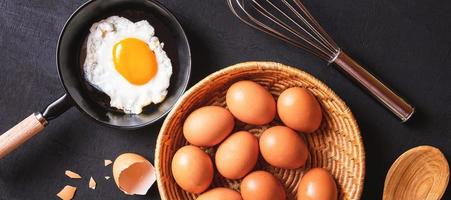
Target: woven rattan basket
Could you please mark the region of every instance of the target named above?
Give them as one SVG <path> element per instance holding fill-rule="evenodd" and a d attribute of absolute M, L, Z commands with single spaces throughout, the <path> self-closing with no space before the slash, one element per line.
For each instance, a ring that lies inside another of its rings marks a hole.
<path fill-rule="evenodd" d="M 197 195 L 185 192 L 176 184 L 171 172 L 171 161 L 174 154 L 179 148 L 187 144 L 182 133 L 183 122 L 189 114 L 197 108 L 207 105 L 217 105 L 225 107 L 225 94 L 230 85 L 240 80 L 252 80 L 264 86 L 277 98 L 282 91 L 290 87 L 297 86 L 307 88 L 314 94 L 321 104 L 323 112 L 323 121 L 320 129 L 311 134 L 303 134 L 308 144 L 310 155 L 305 168 L 294 170 L 287 170 L 271 167 L 260 157 L 256 169 L 264 169 L 274 174 L 284 184 L 288 199 L 295 199 L 297 184 L 306 170 L 313 167 L 320 167 L 327 168 L 336 180 L 339 192 L 339 199 L 359 199 L 363 188 L 365 167 L 364 150 L 358 126 L 350 110 L 342 100 L 327 86 L 312 76 L 302 71 L 278 63 L 268 62 L 247 62 L 231 66 L 210 75 L 195 85 L 180 98 L 173 109 L 168 115 L 159 133 L 155 158 L 158 186 L 162 200 L 195 199 Z M 239 190 L 240 180 L 227 180 L 216 173 L 211 188 L 223 186 Z M 281 124 L 277 118 L 272 123 L 266 126 L 253 126 L 237 123 L 235 130 L 246 130 L 258 136 L 262 131 L 271 126 Z M 205 149 L 214 158 L 215 148 Z"/>

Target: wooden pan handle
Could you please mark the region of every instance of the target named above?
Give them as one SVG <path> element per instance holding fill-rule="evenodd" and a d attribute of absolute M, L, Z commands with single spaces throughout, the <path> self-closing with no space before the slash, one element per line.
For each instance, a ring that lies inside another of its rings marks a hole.
<path fill-rule="evenodd" d="M 38 133 L 43 130 L 47 122 L 45 118 L 39 113 L 32 114 L 0 136 L 0 159 L 4 157 L 24 143 Z"/>
<path fill-rule="evenodd" d="M 361 86 L 367 90 L 378 100 L 404 122 L 408 120 L 412 116 L 414 112 L 414 107 L 408 103 L 380 81 L 374 76 L 366 70 L 359 64 L 342 51 L 334 61 L 334 63 L 338 65 L 338 67 L 348 75 L 357 81 Z"/>

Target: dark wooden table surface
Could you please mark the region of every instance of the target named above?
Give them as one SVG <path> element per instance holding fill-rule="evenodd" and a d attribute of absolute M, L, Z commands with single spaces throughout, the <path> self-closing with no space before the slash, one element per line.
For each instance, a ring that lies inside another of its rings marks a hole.
<path fill-rule="evenodd" d="M 186 32 L 191 45 L 193 64 L 192 85 L 211 73 L 229 65 L 244 61 L 256 60 L 275 61 L 295 66 L 312 74 L 330 86 L 351 108 L 360 126 L 366 152 L 366 176 L 362 199 L 381 199 L 385 176 L 392 162 L 403 152 L 415 146 L 427 144 L 440 148 L 449 159 L 451 155 L 451 0 L 428 1 L 414 0 L 306 0 L 305 3 L 332 37 L 345 49 L 417 107 L 417 114 L 407 123 L 403 124 L 331 66 L 303 51 L 282 43 L 247 27 L 234 18 L 223 0 L 161 0 L 180 20 Z M 103 159 L 113 159 L 123 152 L 136 152 L 154 160 L 155 141 L 162 122 L 137 131 L 121 131 L 101 126 L 84 116 L 77 109 L 72 109 L 50 124 L 40 135 L 0 162 L 0 199 L 11 200 L 38 199 L 55 199 L 55 195 L 66 183 L 79 187 L 75 199 L 159 199 L 157 187 L 153 187 L 146 196 L 126 196 L 116 188 L 112 179 L 107 181 L 102 177 L 111 175 L 111 167 L 103 167 Z M 0 0 L 0 133 L 4 132 L 17 122 L 31 113 L 42 109 L 49 102 L 60 96 L 64 91 L 59 81 L 55 64 L 55 51 L 59 33 L 68 17 L 85 0 Z M 86 178 L 81 181 L 69 179 L 63 175 L 65 169 L 72 169 Z M 97 190 L 91 190 L 86 186 L 90 175 L 98 181 Z M 451 199 L 449 190 L 445 195 L 445 199 Z"/>

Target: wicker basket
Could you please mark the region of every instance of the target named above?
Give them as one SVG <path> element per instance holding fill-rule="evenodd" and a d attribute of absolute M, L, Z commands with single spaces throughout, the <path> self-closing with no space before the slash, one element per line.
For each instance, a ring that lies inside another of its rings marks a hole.
<path fill-rule="evenodd" d="M 247 62 L 231 66 L 210 75 L 198 83 L 185 93 L 178 101 L 173 109 L 168 115 L 161 129 L 158 137 L 155 158 L 158 186 L 162 200 L 195 199 L 197 195 L 185 192 L 176 184 L 171 172 L 171 161 L 174 154 L 179 148 L 187 144 L 182 133 L 183 122 L 190 113 L 201 106 L 210 105 L 217 105 L 225 107 L 225 94 L 230 85 L 240 80 L 252 80 L 264 86 L 277 98 L 282 91 L 290 87 L 297 86 L 307 88 L 318 98 L 323 110 L 323 121 L 319 130 L 311 134 L 303 134 L 308 144 L 310 155 L 305 167 L 301 169 L 287 170 L 276 168 L 269 165 L 260 157 L 256 169 L 264 169 L 274 174 L 284 184 L 288 199 L 296 199 L 297 184 L 306 170 L 313 167 L 320 167 L 327 168 L 336 180 L 339 192 L 339 199 L 359 199 L 362 193 L 365 168 L 364 150 L 358 126 L 350 110 L 340 98 L 327 86 L 312 76 L 302 71 L 278 63 L 268 62 Z M 238 123 L 234 130 L 246 130 L 258 136 L 263 131 L 271 126 L 281 124 L 279 119 L 275 119 L 272 123 L 266 126 L 254 126 Z M 222 185 L 239 191 L 240 180 L 228 180 L 216 173 L 210 189 Z M 215 148 L 205 149 L 214 159 Z"/>

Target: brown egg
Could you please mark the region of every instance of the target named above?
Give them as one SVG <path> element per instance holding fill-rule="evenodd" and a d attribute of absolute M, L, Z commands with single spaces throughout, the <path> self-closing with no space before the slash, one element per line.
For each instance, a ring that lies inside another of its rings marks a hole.
<path fill-rule="evenodd" d="M 297 190 L 297 200 L 337 200 L 337 189 L 335 181 L 327 170 L 322 168 L 313 168 L 308 171 L 301 179 Z"/>
<path fill-rule="evenodd" d="M 260 125 L 266 124 L 270 122 L 274 119 L 276 112 L 276 106 L 275 101 L 272 95 L 265 88 L 258 84 L 254 82 L 250 81 L 240 81 L 233 84 L 228 90 L 226 96 L 226 101 L 227 105 L 231 112 L 235 117 L 241 121 L 249 124 Z"/>
<path fill-rule="evenodd" d="M 299 134 L 287 127 L 283 126 L 276 126 L 268 129 L 263 132 L 259 140 L 259 144 L 261 153 L 264 159 L 270 164 L 276 167 L 287 169 L 295 169 L 304 166 L 309 154 L 306 144 Z"/>
<path fill-rule="evenodd" d="M 198 109 L 191 113 L 187 118 L 184 123 L 183 128 L 183 133 L 188 142 L 194 145 L 208 147 L 213 146 L 219 143 L 229 135 L 232 131 L 234 127 L 234 119 L 231 113 L 226 109 L 222 107 L 216 106 L 206 106 Z"/>
<path fill-rule="evenodd" d="M 176 152 L 172 160 L 172 173 L 175 180 L 178 185 L 183 189 L 188 192 L 196 193 L 200 193 L 206 190 L 209 186 L 212 181 L 213 177 L 213 165 L 211 160 L 209 156 L 203 151 L 199 148 L 194 146 L 189 145 L 181 148 Z"/>
<path fill-rule="evenodd" d="M 218 187 L 210 190 L 200 195 L 196 200 L 242 200 L 240 193 L 239 193 L 234 190 L 227 188 L 222 187 Z"/>
<path fill-rule="evenodd" d="M 215 155 L 215 161 L 217 169 L 221 175 L 227 178 L 232 179 L 238 179 L 243 177 L 253 169 L 257 161 L 259 152 L 258 141 L 256 137 L 252 134 L 246 131 L 240 131 L 229 136 L 218 148 Z"/>
<path fill-rule="evenodd" d="M 245 177 L 241 182 L 240 189 L 243 200 L 285 200 L 286 196 L 284 189 L 282 185 L 277 178 L 268 172 L 264 171 L 254 171 Z"/>
<path fill-rule="evenodd" d="M 281 93 L 277 101 L 277 106 L 278 114 L 283 123 L 287 126 L 295 130 L 307 133 L 313 132 L 319 128 L 321 123 L 322 117 L 321 107 L 316 99 L 313 94 L 306 89 L 298 87 L 294 87 L 286 90 Z"/>

